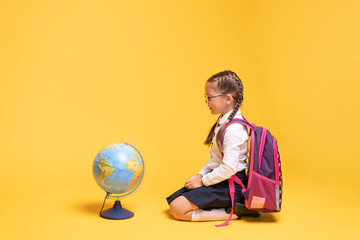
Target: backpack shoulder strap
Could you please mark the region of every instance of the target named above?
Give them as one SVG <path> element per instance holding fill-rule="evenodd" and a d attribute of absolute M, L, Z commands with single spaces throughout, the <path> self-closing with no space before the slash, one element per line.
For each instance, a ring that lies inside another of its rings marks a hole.
<path fill-rule="evenodd" d="M 245 119 L 235 118 L 233 119 L 229 122 L 225 128 L 226 128 L 230 125 L 236 123 L 238 123 L 250 128 L 251 129 L 253 129 L 255 125 L 253 124 L 251 124 L 244 118 Z"/>
<path fill-rule="evenodd" d="M 234 183 L 235 182 L 240 185 L 241 185 L 243 194 L 246 190 L 246 188 L 242 181 L 235 175 L 233 175 L 228 179 L 229 185 L 229 190 L 231 199 L 232 207 L 229 217 L 226 222 L 223 223 L 218 225 L 214 225 L 217 227 L 221 227 L 227 225 L 230 221 L 232 217 L 233 213 L 234 201 L 235 188 Z M 244 126 L 249 128 L 251 133 L 255 126 L 254 124 L 250 124 L 243 116 L 244 119 L 235 118 L 230 121 L 225 127 L 221 138 L 223 142 L 223 140 L 225 131 L 228 126 L 235 123 L 241 124 Z"/>
<path fill-rule="evenodd" d="M 250 134 L 253 129 L 254 129 L 255 125 L 256 124 L 250 124 L 243 116 L 244 120 L 239 118 L 234 118 L 228 123 L 227 124 L 225 127 L 221 137 L 221 141 L 223 142 L 224 137 L 226 128 L 231 125 L 237 123 L 249 128 L 250 129 L 249 132 L 249 136 L 252 134 Z"/>

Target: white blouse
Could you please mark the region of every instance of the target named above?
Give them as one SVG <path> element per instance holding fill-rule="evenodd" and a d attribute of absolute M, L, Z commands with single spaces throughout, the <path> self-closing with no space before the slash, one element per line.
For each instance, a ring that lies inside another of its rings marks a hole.
<path fill-rule="evenodd" d="M 230 111 L 220 118 L 218 126 L 215 129 L 215 134 L 212 141 L 212 145 L 210 151 L 210 159 L 198 173 L 203 176 L 202 181 L 205 186 L 216 184 L 229 178 L 237 172 L 241 171 L 247 168 L 247 162 L 246 162 L 248 150 L 248 141 L 249 137 L 248 133 L 247 128 L 240 124 L 233 124 L 227 127 L 225 131 L 223 145 L 223 157 L 216 141 L 216 135 L 219 130 L 220 126 L 225 123 L 232 111 Z M 238 118 L 243 119 L 241 113 L 240 108 L 234 117 L 234 118 Z"/>

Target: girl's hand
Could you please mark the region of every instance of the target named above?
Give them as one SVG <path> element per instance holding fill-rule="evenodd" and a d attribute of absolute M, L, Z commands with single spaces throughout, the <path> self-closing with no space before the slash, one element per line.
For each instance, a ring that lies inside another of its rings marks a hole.
<path fill-rule="evenodd" d="M 202 181 L 202 176 L 198 174 L 198 175 L 192 177 L 188 179 L 185 183 L 185 187 L 188 189 L 192 189 L 204 186 L 203 182 Z"/>

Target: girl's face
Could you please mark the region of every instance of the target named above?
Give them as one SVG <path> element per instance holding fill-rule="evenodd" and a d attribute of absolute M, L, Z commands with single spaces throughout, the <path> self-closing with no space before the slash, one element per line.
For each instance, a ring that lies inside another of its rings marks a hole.
<path fill-rule="evenodd" d="M 207 104 L 212 114 L 219 114 L 219 113 L 223 115 L 232 110 L 233 108 L 233 99 L 231 95 L 229 94 L 222 94 L 215 89 L 215 84 L 207 82 L 205 86 L 205 93 L 207 97 L 205 101 Z"/>

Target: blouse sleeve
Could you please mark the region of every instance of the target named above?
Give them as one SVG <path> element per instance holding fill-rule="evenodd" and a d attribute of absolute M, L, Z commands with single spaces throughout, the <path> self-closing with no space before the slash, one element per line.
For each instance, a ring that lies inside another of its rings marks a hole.
<path fill-rule="evenodd" d="M 212 171 L 212 168 L 213 170 L 215 165 L 216 167 L 221 160 L 221 156 L 215 151 L 213 145 L 210 150 L 210 159 L 203 167 L 199 172 L 200 175 L 204 176 Z"/>
<path fill-rule="evenodd" d="M 198 173 L 199 174 L 202 176 L 204 176 L 210 172 L 211 172 L 211 168 L 207 165 L 209 165 L 209 163 L 210 162 L 206 163 L 203 167 Z M 210 161 L 212 160 L 208 160 Z"/>

